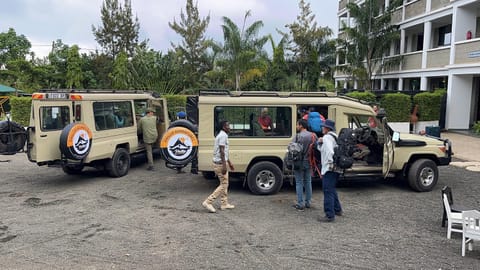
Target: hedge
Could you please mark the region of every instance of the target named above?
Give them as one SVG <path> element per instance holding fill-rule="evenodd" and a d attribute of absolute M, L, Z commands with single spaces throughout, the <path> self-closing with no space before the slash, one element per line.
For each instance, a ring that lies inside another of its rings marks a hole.
<path fill-rule="evenodd" d="M 434 121 L 440 119 L 440 112 L 443 96 L 446 95 L 446 90 L 441 89 L 433 92 L 424 92 L 416 94 L 413 98 L 413 102 L 418 105 L 419 121 Z"/>
<path fill-rule="evenodd" d="M 390 93 L 382 96 L 380 103 L 380 107 L 385 109 L 387 118 L 389 122 L 410 122 L 411 106 L 411 98 L 409 95 L 400 93 Z"/>
<path fill-rule="evenodd" d="M 31 97 L 10 97 L 11 115 L 11 119 L 16 122 L 24 126 L 28 126 L 29 125 L 31 109 L 31 105 L 32 101 Z"/>
<path fill-rule="evenodd" d="M 371 103 L 375 103 L 376 101 L 376 95 L 371 92 L 361 92 L 356 91 L 346 94 L 346 96 L 347 96 L 361 100 Z"/>

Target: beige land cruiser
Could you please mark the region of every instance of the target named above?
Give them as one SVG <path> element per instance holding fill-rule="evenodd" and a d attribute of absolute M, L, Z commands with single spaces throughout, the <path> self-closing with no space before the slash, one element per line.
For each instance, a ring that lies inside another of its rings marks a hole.
<path fill-rule="evenodd" d="M 32 101 L 30 121 L 26 134 L 26 141 L 27 153 L 29 160 L 40 165 L 61 166 L 66 174 L 79 174 L 85 166 L 91 166 L 101 169 L 105 169 L 112 177 L 120 177 L 126 175 L 130 167 L 131 155 L 144 152 L 145 148 L 137 129 L 138 120 L 143 116 L 147 107 L 155 107 L 158 120 L 157 128 L 161 136 L 169 125 L 169 121 L 167 113 L 166 101 L 155 94 L 139 91 L 99 90 L 40 90 L 39 92 L 32 94 Z M 14 148 L 22 148 L 22 134 L 18 130 L 18 124 L 4 122 L 3 126 L 14 126 L 16 132 L 13 136 Z M 8 136 L 5 128 L 4 136 Z M 9 149 L 5 148 L 3 152 Z"/>
<path fill-rule="evenodd" d="M 336 121 L 337 134 L 343 129 L 353 129 L 356 139 L 354 143 L 368 148 L 367 154 L 355 160 L 352 168 L 345 170 L 342 178 L 354 180 L 363 177 L 389 177 L 406 178 L 411 188 L 417 191 L 431 191 L 436 184 L 439 176 L 437 166 L 447 165 L 451 162 L 452 149 L 450 141 L 439 138 L 394 132 L 387 124 L 385 115 L 375 115 L 371 106 L 353 99 L 331 93 L 315 92 L 249 92 L 201 91 L 199 95 L 188 98 L 187 107 L 188 121 L 173 122 L 169 131 L 177 137 L 164 136 L 161 143 L 167 162 L 179 166 L 185 166 L 191 159 L 185 159 L 185 150 L 177 155 L 168 148 L 178 147 L 178 142 L 190 147 L 198 147 L 197 151 L 191 151 L 190 155 L 198 154 L 198 169 L 206 178 L 215 177 L 212 168 L 212 151 L 219 121 L 225 119 L 230 122 L 231 132 L 229 136 L 230 148 L 230 158 L 235 165 L 236 173 L 243 177 L 245 183 L 254 194 L 272 194 L 278 192 L 284 180 L 292 174 L 284 165 L 284 158 L 288 144 L 296 134 L 296 122 L 301 116 L 301 110 L 310 107 L 324 116 Z M 266 127 L 259 122 L 260 114 L 267 112 L 272 123 Z M 198 142 L 193 134 L 198 132 Z"/>

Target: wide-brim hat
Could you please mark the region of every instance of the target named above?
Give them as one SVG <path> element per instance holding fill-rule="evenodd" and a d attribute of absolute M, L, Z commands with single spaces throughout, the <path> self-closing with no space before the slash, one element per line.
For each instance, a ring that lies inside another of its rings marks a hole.
<path fill-rule="evenodd" d="M 322 126 L 330 129 L 334 131 L 335 131 L 335 122 L 333 121 L 334 120 L 326 119 L 322 125 Z"/>
<path fill-rule="evenodd" d="M 154 112 L 155 114 L 156 110 L 153 108 L 147 108 L 146 110 L 147 114 L 149 112 Z"/>

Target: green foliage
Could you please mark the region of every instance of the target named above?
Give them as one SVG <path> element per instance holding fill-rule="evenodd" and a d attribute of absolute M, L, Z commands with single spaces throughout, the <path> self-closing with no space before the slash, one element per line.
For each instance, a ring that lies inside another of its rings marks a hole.
<path fill-rule="evenodd" d="M 446 90 L 437 90 L 433 93 L 429 92 L 424 92 L 416 94 L 413 98 L 414 104 L 419 105 L 419 121 L 434 121 L 440 119 L 440 112 L 442 100 L 444 95 L 446 95 Z"/>
<path fill-rule="evenodd" d="M 168 94 L 163 96 L 166 100 L 167 102 L 168 112 L 171 119 L 171 120 L 175 120 L 176 113 L 182 110 L 184 111 L 186 106 L 186 100 L 187 96 L 185 95 L 174 95 Z"/>
<path fill-rule="evenodd" d="M 66 84 L 67 88 L 71 89 L 74 88 L 82 88 L 82 83 L 83 76 L 81 66 L 81 61 L 79 53 L 79 48 L 77 45 L 73 45 L 69 50 L 68 52 L 67 61 Z"/>
<path fill-rule="evenodd" d="M 129 78 L 130 76 L 128 68 L 128 61 L 127 54 L 124 52 L 120 52 L 115 60 L 114 59 L 113 70 L 111 74 L 110 74 L 112 82 L 112 87 L 115 89 L 128 89 L 129 85 Z"/>
<path fill-rule="evenodd" d="M 139 28 L 140 28 L 138 18 L 133 19 L 133 16 L 131 6 L 131 0 L 125 0 L 123 7 L 119 4 L 118 0 L 104 0 L 101 11 L 102 26 L 96 27 L 92 25 L 92 30 L 96 40 L 99 44 L 107 53 L 107 54 L 115 59 L 120 52 L 125 52 L 128 56 L 132 56 L 135 48 L 138 44 Z"/>
<path fill-rule="evenodd" d="M 31 107 L 32 99 L 29 97 L 11 97 L 10 99 L 11 113 L 12 120 L 24 126 L 29 126 Z"/>
<path fill-rule="evenodd" d="M 347 94 L 347 96 L 361 100 L 371 103 L 375 103 L 376 101 L 376 95 L 369 91 L 367 91 L 363 92 L 355 91 Z"/>
<path fill-rule="evenodd" d="M 477 121 L 473 126 L 473 130 L 476 134 L 480 134 L 480 121 Z"/>
<path fill-rule="evenodd" d="M 8 32 L 4 32 L 0 33 L 0 65 L 5 64 L 9 61 L 16 60 L 24 59 L 29 52 L 31 47 L 31 44 L 27 38 L 23 35 L 18 36 L 13 28 L 9 28 Z"/>
<path fill-rule="evenodd" d="M 176 46 L 172 42 L 172 46 L 176 52 L 179 58 L 179 62 L 182 63 L 182 67 L 185 87 L 193 87 L 198 85 L 202 74 L 209 70 L 208 55 L 207 48 L 208 50 L 210 42 L 204 36 L 210 20 L 209 14 L 205 19 L 200 19 L 197 4 L 193 5 L 193 0 L 187 0 L 186 7 L 186 15 L 181 11 L 179 23 L 174 19 L 174 23 L 169 23 L 170 28 L 182 37 L 182 43 Z"/>
<path fill-rule="evenodd" d="M 387 116 L 388 122 L 407 122 L 410 120 L 411 98 L 409 95 L 401 93 L 391 93 L 389 94 L 385 94 L 382 98 L 380 103 L 380 107 L 385 109 Z"/>
<path fill-rule="evenodd" d="M 300 90 L 308 89 L 309 90 L 314 90 L 318 89 L 318 81 L 322 72 L 326 73 L 334 63 L 334 56 L 335 47 L 333 43 L 329 43 L 328 39 L 333 33 L 331 29 L 327 27 L 319 27 L 315 21 L 315 17 L 310 8 L 310 4 L 303 0 L 299 0 L 300 13 L 297 17 L 297 21 L 285 26 L 289 29 L 291 40 L 291 44 L 289 48 L 293 53 L 296 65 L 292 66 L 300 77 Z M 304 89 L 304 80 L 307 86 Z M 329 55 L 331 57 L 324 57 Z"/>

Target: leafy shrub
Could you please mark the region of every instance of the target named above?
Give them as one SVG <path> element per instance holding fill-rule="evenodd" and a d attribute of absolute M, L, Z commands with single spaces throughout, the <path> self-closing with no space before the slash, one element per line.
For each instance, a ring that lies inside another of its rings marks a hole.
<path fill-rule="evenodd" d="M 30 119 L 31 105 L 32 101 L 31 97 L 10 97 L 11 114 L 12 120 L 24 126 L 28 126 L 29 124 Z"/>
<path fill-rule="evenodd" d="M 440 119 L 440 111 L 443 97 L 446 93 L 446 90 L 442 89 L 441 90 L 437 90 L 433 93 L 429 92 L 424 92 L 416 94 L 413 99 L 414 104 L 418 104 L 419 108 L 419 121 L 434 121 Z"/>
<path fill-rule="evenodd" d="M 388 121 L 391 122 L 408 122 L 410 119 L 411 99 L 409 95 L 401 93 L 391 93 L 383 95 L 380 102 L 380 107 L 385 109 Z"/>
<path fill-rule="evenodd" d="M 480 121 L 477 121 L 473 126 L 473 130 L 476 134 L 480 134 Z"/>
<path fill-rule="evenodd" d="M 376 101 L 376 95 L 371 92 L 368 91 L 364 92 L 354 91 L 349 93 L 348 92 L 347 96 L 361 100 L 371 103 L 375 103 Z"/>

